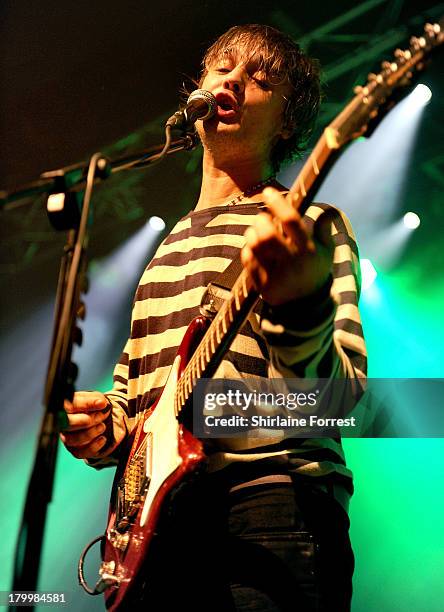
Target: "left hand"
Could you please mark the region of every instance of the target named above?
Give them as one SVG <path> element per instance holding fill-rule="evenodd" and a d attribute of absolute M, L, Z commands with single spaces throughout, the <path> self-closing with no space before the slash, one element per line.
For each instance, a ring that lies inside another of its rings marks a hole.
<path fill-rule="evenodd" d="M 271 214 L 262 212 L 257 215 L 253 223 L 245 232 L 246 243 L 241 254 L 242 262 L 250 274 L 257 289 L 268 304 L 275 306 L 310 295 L 320 288 L 327 280 L 332 271 L 334 246 L 331 234 L 331 215 L 323 212 L 316 222 L 311 236 L 302 218 L 291 202 L 291 194 L 284 196 L 276 189 L 267 186 L 263 193 L 264 200 Z"/>

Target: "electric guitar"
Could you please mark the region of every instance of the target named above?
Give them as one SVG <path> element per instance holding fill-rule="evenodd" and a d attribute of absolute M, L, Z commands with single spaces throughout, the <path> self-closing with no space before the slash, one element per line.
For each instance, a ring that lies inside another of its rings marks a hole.
<path fill-rule="evenodd" d="M 198 317 L 192 321 L 181 344 L 162 394 L 156 403 L 141 420 L 130 438 L 130 450 L 126 460 L 118 468 L 114 483 L 106 534 L 101 537 L 103 561 L 99 570 L 100 578 L 94 591 L 85 585 L 83 577 L 83 558 L 89 547 L 84 551 L 79 566 L 79 579 L 90 593 L 104 592 L 107 607 L 111 612 L 128 607 L 136 600 L 143 581 L 149 578 L 143 570 L 152 548 L 153 540 L 167 501 L 182 485 L 205 469 L 206 457 L 202 442 L 191 433 L 184 424 L 196 383 L 201 378 L 211 378 L 237 333 L 259 297 L 245 268 L 235 282 L 229 296 L 210 323 L 205 317 Z M 377 74 L 370 74 L 366 86 L 355 88 L 355 95 L 343 110 L 324 131 L 290 190 L 298 209 L 303 211 L 326 175 L 328 162 L 348 142 L 370 131 L 380 118 L 397 91 L 410 84 L 414 73 L 423 68 L 426 57 L 432 49 L 443 42 L 444 36 L 440 24 L 427 24 L 421 37 L 411 39 L 409 48 L 404 51 L 396 50 L 392 62 L 383 62 L 381 71 Z"/>

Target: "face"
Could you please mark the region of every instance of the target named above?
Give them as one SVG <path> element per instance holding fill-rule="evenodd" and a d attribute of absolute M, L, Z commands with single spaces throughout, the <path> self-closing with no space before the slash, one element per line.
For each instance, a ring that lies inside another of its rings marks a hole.
<path fill-rule="evenodd" d="M 236 155 L 253 155 L 268 159 L 274 144 L 281 138 L 288 138 L 291 134 L 283 125 L 283 116 L 289 89 L 289 85 L 274 82 L 259 70 L 259 62 L 257 56 L 251 54 L 247 56 L 240 49 L 235 52 L 226 51 L 219 59 L 213 60 L 207 68 L 207 72 L 200 84 L 201 88 L 212 92 L 218 103 L 218 110 L 214 117 L 204 122 L 198 122 L 197 127 L 203 143 L 214 150 L 216 143 L 218 151 L 236 152 Z"/>

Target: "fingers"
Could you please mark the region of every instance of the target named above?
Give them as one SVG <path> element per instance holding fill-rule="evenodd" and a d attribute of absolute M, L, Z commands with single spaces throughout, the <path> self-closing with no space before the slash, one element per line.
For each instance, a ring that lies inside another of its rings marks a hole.
<path fill-rule="evenodd" d="M 77 447 L 84 446 L 92 442 L 102 434 L 106 431 L 106 427 L 104 423 L 99 423 L 97 425 L 77 431 L 69 432 L 66 430 L 62 433 L 60 435 L 62 441 L 66 446 L 73 447 Z"/>
<path fill-rule="evenodd" d="M 88 412 L 103 410 L 109 403 L 105 395 L 99 392 L 93 391 L 79 391 L 74 394 L 74 397 L 72 403 L 65 399 L 65 409 L 67 413 Z"/>
<path fill-rule="evenodd" d="M 306 226 L 296 207 L 292 203 L 292 195 L 289 194 L 285 197 L 277 190 L 267 186 L 263 193 L 265 203 L 273 216 L 281 226 L 284 234 L 290 243 L 294 245 L 299 253 L 311 252 L 315 252 L 315 245 L 309 234 Z"/>
<path fill-rule="evenodd" d="M 77 430 L 91 427 L 105 420 L 109 415 L 110 411 L 110 407 L 105 411 L 97 411 L 90 413 L 68 413 L 68 419 L 69 425 L 64 431 L 73 431 Z"/>
<path fill-rule="evenodd" d="M 60 434 L 60 438 L 67 450 L 77 458 L 91 458 L 97 455 L 106 443 L 107 437 L 104 435 L 107 428 L 106 421 L 110 415 L 111 406 L 106 396 L 99 392 L 80 391 L 75 393 L 72 402 L 65 400 L 64 407 L 68 417 L 69 426 Z"/>
<path fill-rule="evenodd" d="M 60 436 L 66 447 L 69 452 L 75 457 L 79 459 L 84 459 L 93 458 L 99 454 L 101 450 L 105 445 L 106 441 L 106 436 L 101 436 L 97 437 L 88 443 L 82 446 L 71 446 L 63 441 L 62 434 Z"/>
<path fill-rule="evenodd" d="M 252 279 L 256 289 L 261 290 L 260 289 L 268 284 L 269 276 L 267 271 L 259 262 L 258 258 L 256 258 L 254 254 L 252 249 L 247 245 L 241 250 L 241 260 L 243 265 L 248 271 Z"/>

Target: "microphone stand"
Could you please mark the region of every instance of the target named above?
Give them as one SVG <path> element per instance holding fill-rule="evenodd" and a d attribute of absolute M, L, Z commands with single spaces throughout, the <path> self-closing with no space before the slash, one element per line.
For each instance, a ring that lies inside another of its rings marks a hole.
<path fill-rule="evenodd" d="M 71 358 L 74 344 L 82 344 L 81 329 L 77 325 L 77 318 L 84 318 L 86 310 L 81 293 L 86 291 L 87 250 L 90 203 L 94 184 L 107 178 L 114 173 L 132 168 L 140 168 L 158 163 L 169 154 L 184 150 L 192 150 L 197 144 L 197 134 L 187 133 L 176 141 L 171 141 L 171 127 L 166 127 L 166 145 L 155 146 L 130 156 L 110 161 L 99 153 L 93 155 L 88 164 L 80 163 L 42 174 L 39 180 L 27 184 L 11 192 L 0 192 L 4 211 L 21 204 L 19 200 L 44 193 L 48 194 L 48 215 L 53 226 L 58 230 L 67 230 L 67 240 L 61 262 L 56 298 L 52 343 L 47 371 L 44 396 L 44 412 L 16 547 L 12 592 L 27 592 L 32 599 L 27 600 L 27 607 L 33 609 L 38 602 L 38 593 L 33 593 L 37 585 L 43 539 L 48 505 L 52 498 L 59 434 L 69 423 L 64 408 L 64 399 L 72 400 L 78 368 Z M 82 188 L 85 189 L 82 202 Z M 18 611 L 18 605 L 11 608 Z M 19 598 L 15 603 L 20 604 Z"/>
<path fill-rule="evenodd" d="M 45 172 L 40 175 L 39 179 L 25 184 L 13 190 L 0 190 L 0 210 L 7 211 L 27 203 L 21 201 L 38 195 L 81 190 L 85 185 L 89 162 L 81 162 L 55 170 Z M 198 145 L 198 135 L 194 132 L 186 132 L 183 136 L 171 142 L 166 152 L 162 155 L 165 145 L 155 145 L 139 152 L 113 160 L 107 160 L 111 175 L 121 171 L 132 168 L 141 168 L 154 165 L 163 159 L 164 155 L 170 155 L 183 150 L 192 150 Z M 95 176 L 94 182 L 103 180 L 106 176 Z"/>

